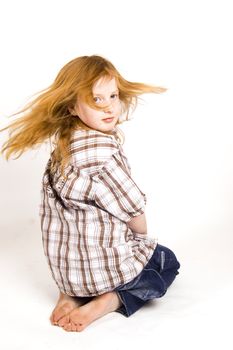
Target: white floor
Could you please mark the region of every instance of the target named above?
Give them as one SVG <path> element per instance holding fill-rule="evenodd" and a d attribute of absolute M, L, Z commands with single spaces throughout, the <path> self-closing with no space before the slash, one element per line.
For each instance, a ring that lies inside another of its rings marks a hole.
<path fill-rule="evenodd" d="M 147 348 L 160 349 L 233 349 L 232 335 L 233 287 L 233 256 L 232 252 L 233 244 L 232 234 L 223 232 L 219 238 L 215 231 L 196 237 L 187 237 L 187 241 L 181 243 L 177 242 L 174 250 L 182 265 L 180 272 L 176 280 L 164 297 L 149 304 L 128 319 L 117 313 L 111 313 L 93 323 L 81 333 L 68 333 L 57 327 L 51 326 L 48 320 L 51 311 L 58 295 L 56 287 L 50 276 L 42 250 L 40 230 L 37 222 L 25 223 L 11 223 L 0 225 L 1 232 L 0 265 L 1 271 L 0 332 L 0 349 L 5 350 L 29 350 L 92 349 L 138 349 L 143 350 Z"/>

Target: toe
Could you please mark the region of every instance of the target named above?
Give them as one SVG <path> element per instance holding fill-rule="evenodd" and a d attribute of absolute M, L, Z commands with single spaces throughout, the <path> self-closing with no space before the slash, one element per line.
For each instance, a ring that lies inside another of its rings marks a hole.
<path fill-rule="evenodd" d="M 59 308 L 53 313 L 53 323 L 57 324 L 59 320 L 68 314 L 69 311 L 70 313 L 70 308 L 66 307 L 67 306 L 63 306 Z"/>
<path fill-rule="evenodd" d="M 50 321 L 52 325 L 57 325 L 57 321 L 56 321 L 54 316 L 55 316 L 53 312 L 50 317 Z"/>
<path fill-rule="evenodd" d="M 87 326 L 83 323 L 84 324 L 80 324 L 76 325 L 76 331 L 80 332 L 84 330 L 86 327 Z"/>
<path fill-rule="evenodd" d="M 61 327 L 63 327 L 68 324 L 69 324 L 70 320 L 69 315 L 67 315 L 63 317 L 58 321 L 58 325 Z"/>
<path fill-rule="evenodd" d="M 71 325 L 72 324 L 68 323 L 66 324 L 62 327 L 65 331 L 71 331 Z"/>
<path fill-rule="evenodd" d="M 72 332 L 77 331 L 77 327 L 76 326 L 73 322 L 68 322 L 70 323 L 65 324 L 63 328 L 64 330 L 69 332 L 74 331 Z"/>
<path fill-rule="evenodd" d="M 71 322 L 71 330 L 73 331 L 77 331 L 77 325 L 75 323 Z"/>

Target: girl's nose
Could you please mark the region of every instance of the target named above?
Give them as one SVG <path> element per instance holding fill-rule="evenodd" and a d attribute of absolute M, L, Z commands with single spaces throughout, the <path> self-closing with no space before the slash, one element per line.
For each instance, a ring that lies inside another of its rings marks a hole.
<path fill-rule="evenodd" d="M 113 108 L 112 104 L 110 104 L 105 108 L 104 112 L 107 113 L 112 113 L 113 112 Z"/>

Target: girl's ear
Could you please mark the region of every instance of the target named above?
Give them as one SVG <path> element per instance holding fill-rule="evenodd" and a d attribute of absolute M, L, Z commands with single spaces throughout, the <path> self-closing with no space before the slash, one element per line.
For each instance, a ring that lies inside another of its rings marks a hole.
<path fill-rule="evenodd" d="M 75 103 L 70 105 L 68 108 L 68 111 L 72 114 L 70 115 L 77 116 L 79 112 L 78 104 L 77 100 Z"/>
<path fill-rule="evenodd" d="M 72 107 L 68 107 L 68 110 L 71 115 L 74 115 L 74 108 Z"/>
<path fill-rule="evenodd" d="M 68 111 L 69 111 L 71 115 L 76 116 L 77 116 L 77 112 L 75 107 L 68 107 Z"/>

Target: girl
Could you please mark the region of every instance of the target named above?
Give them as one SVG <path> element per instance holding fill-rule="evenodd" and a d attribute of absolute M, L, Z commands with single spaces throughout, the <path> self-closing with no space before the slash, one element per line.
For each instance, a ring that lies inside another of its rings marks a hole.
<path fill-rule="evenodd" d="M 128 317 L 138 310 L 149 300 L 163 296 L 177 274 L 180 266 L 173 252 L 147 236 L 145 210 L 146 198 L 131 177 L 129 164 L 122 148 L 123 135 L 118 126 L 123 120 L 127 120 L 131 109 L 136 107 L 138 95 L 145 93 L 161 93 L 166 89 L 125 80 L 108 60 L 102 57 L 93 55 L 79 57 L 66 64 L 60 71 L 53 84 L 25 107 L 22 111 L 24 115 L 3 130 L 10 128 L 10 135 L 2 149 L 7 159 L 13 154 L 20 156 L 24 151 L 47 140 L 52 140 L 54 146 L 44 174 L 42 184 L 40 214 L 44 250 L 52 276 L 60 291 L 59 300 L 50 318 L 52 325 L 57 325 L 68 331 L 82 331 L 88 324 L 110 312 L 117 311 Z"/>

